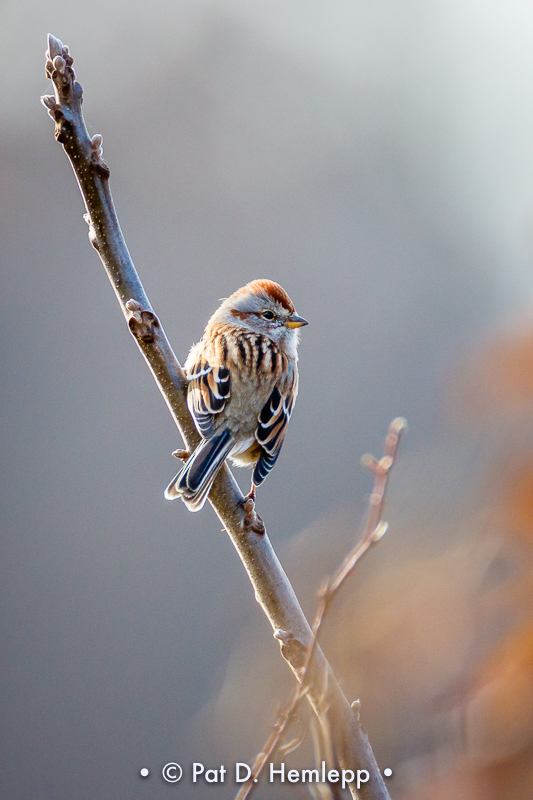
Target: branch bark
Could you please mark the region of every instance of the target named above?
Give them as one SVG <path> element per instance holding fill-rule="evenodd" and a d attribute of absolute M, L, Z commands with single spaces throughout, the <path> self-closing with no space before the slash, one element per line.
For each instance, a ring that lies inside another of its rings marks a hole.
<path fill-rule="evenodd" d="M 72 56 L 61 41 L 49 34 L 46 56 L 46 73 L 54 84 L 54 95 L 42 97 L 42 101 L 55 123 L 55 139 L 62 144 L 74 170 L 86 207 L 90 240 L 100 256 L 130 329 L 157 383 L 188 449 L 194 448 L 200 439 L 186 404 L 186 378 L 161 325 L 150 304 L 134 266 L 119 225 L 109 186 L 109 169 L 103 160 L 102 135 L 89 136 L 81 111 L 82 87 L 75 79 Z M 291 586 L 267 536 L 245 529 L 244 497 L 226 465 L 216 479 L 209 499 L 238 553 L 251 581 L 256 597 L 280 642 L 282 655 L 299 681 L 313 634 Z M 342 770 L 368 770 L 371 778 L 356 791 L 355 783 L 350 784 L 351 796 L 366 800 L 390 800 L 366 734 L 360 723 L 358 713 L 351 709 L 321 649 L 316 647 L 306 673 L 307 696 L 320 721 L 333 735 L 333 747 Z"/>

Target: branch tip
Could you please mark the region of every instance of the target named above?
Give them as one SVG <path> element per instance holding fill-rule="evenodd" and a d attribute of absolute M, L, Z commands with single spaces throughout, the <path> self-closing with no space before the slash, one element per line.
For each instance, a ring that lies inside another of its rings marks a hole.
<path fill-rule="evenodd" d="M 45 57 L 53 61 L 56 58 L 54 57 L 63 55 L 64 49 L 68 55 L 68 48 L 65 48 L 61 40 L 55 37 L 49 33 L 47 39 L 48 44 L 48 48 L 45 54 Z"/>
<path fill-rule="evenodd" d="M 389 429 L 389 432 L 398 435 L 407 431 L 408 427 L 408 424 L 406 419 L 402 417 L 396 417 L 392 422 Z"/>

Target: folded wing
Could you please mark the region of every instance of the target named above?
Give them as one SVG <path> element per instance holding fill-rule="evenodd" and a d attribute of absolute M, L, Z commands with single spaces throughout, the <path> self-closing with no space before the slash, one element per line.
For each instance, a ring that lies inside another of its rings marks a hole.
<path fill-rule="evenodd" d="M 298 389 L 297 373 L 293 373 L 291 380 L 277 383 L 258 417 L 258 426 L 255 433 L 255 438 L 262 448 L 261 453 L 253 472 L 253 482 L 257 487 L 262 483 L 274 465 L 280 453 Z"/>
<path fill-rule="evenodd" d="M 230 397 L 230 373 L 228 368 L 224 366 L 218 366 L 214 367 L 205 360 L 199 360 L 188 375 L 189 385 L 187 399 L 189 409 L 195 421 L 197 428 L 202 436 L 207 439 L 211 438 L 215 432 L 214 417 L 222 411 Z"/>

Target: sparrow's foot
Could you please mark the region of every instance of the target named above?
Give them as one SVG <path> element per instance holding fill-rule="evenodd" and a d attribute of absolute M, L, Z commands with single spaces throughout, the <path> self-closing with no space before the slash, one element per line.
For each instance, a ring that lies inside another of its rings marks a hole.
<path fill-rule="evenodd" d="M 256 512 L 254 499 L 249 495 L 244 499 L 243 508 L 245 515 L 243 522 L 244 531 L 248 532 L 252 531 L 262 536 L 265 532 L 265 526 L 263 520 Z"/>
<path fill-rule="evenodd" d="M 175 457 L 181 460 L 185 461 L 189 458 L 191 454 L 189 450 L 183 449 L 177 449 L 171 454 Z"/>

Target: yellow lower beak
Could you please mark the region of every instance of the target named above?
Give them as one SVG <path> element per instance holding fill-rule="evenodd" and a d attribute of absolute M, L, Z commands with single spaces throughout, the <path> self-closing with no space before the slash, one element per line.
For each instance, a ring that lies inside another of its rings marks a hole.
<path fill-rule="evenodd" d="M 293 313 L 285 323 L 285 326 L 289 328 L 298 328 L 309 324 L 307 320 L 300 316 L 295 313 Z"/>

